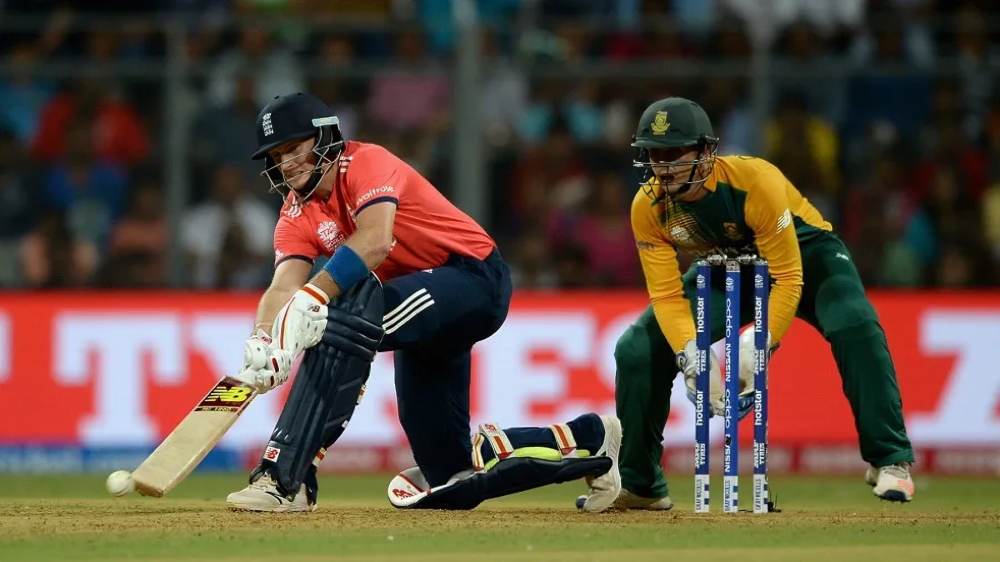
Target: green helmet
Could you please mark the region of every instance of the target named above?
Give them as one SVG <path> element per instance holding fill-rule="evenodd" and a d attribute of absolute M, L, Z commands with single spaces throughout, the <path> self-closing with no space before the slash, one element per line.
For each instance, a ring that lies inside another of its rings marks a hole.
<path fill-rule="evenodd" d="M 678 97 L 669 97 L 652 103 L 642 114 L 631 146 L 640 149 L 685 147 L 706 144 L 718 144 L 710 119 L 702 107 L 690 100 Z"/>
<path fill-rule="evenodd" d="M 694 159 L 674 162 L 659 162 L 665 164 L 679 165 L 682 171 L 685 165 L 689 171 L 687 179 L 673 195 L 681 195 L 693 187 L 702 185 L 707 181 L 710 172 L 697 177 L 697 172 L 705 166 L 714 167 L 719 140 L 714 134 L 711 122 L 703 108 L 693 101 L 678 97 L 670 97 L 654 102 L 642 114 L 631 146 L 635 149 L 632 166 L 646 170 L 640 183 L 642 190 L 656 202 L 668 196 L 665 190 L 657 194 L 650 181 L 653 175 L 654 163 L 650 156 L 650 149 L 666 149 L 684 147 L 697 147 L 699 153 Z"/>

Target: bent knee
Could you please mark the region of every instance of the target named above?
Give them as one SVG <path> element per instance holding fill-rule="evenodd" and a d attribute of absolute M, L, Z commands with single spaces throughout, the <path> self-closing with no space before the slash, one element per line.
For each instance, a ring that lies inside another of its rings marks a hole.
<path fill-rule="evenodd" d="M 870 324 L 877 324 L 878 319 L 875 311 L 864 292 L 859 280 L 845 275 L 837 275 L 825 281 L 819 289 L 816 299 L 816 316 L 825 335 Z"/>
<path fill-rule="evenodd" d="M 623 374 L 647 372 L 653 364 L 672 363 L 674 354 L 669 345 L 658 330 L 654 332 L 637 325 L 631 325 L 618 340 L 615 347 L 614 354 L 618 376 Z"/>

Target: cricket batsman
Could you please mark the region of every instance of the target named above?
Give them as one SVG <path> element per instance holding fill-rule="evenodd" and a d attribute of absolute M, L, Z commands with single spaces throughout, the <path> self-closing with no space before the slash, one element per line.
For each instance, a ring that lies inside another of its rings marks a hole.
<path fill-rule="evenodd" d="M 741 156 L 715 156 L 719 142 L 706 112 L 694 101 L 673 97 L 653 102 L 641 116 L 632 145 L 637 155 L 634 164 L 648 171 L 631 207 L 631 222 L 646 281 L 651 304 L 618 340 L 615 351 L 617 413 L 624 431 L 619 462 L 623 488 L 615 504 L 618 508 L 664 510 L 673 507 L 661 467 L 662 436 L 670 405 L 672 379 L 679 370 L 684 377 L 689 396 L 693 401 L 697 360 L 693 318 L 694 266 L 682 276 L 678 261 L 679 250 L 695 258 L 714 253 L 756 253 L 768 261 L 772 283 L 768 313 L 770 350 L 777 348 L 795 316 L 815 327 L 829 343 L 854 417 L 862 458 L 871 465 L 864 478 L 881 499 L 905 502 L 913 498 L 914 488 L 910 473 L 913 454 L 904 424 L 900 393 L 884 333 L 845 245 L 832 231 L 832 227 L 775 166 L 760 158 Z M 739 414 L 743 417 L 753 409 L 753 330 L 745 330 L 741 338 Z M 714 275 L 710 315 L 713 342 L 724 336 L 723 275 Z M 711 358 L 710 413 L 723 416 L 722 386 L 716 357 Z M 743 318 L 752 317 L 752 283 L 743 284 Z"/>
<path fill-rule="evenodd" d="M 512 292 L 510 271 L 492 239 L 475 221 L 455 207 L 411 167 L 381 146 L 343 139 L 337 118 L 323 101 L 309 94 L 297 93 L 276 97 L 260 111 L 256 121 L 258 148 L 252 158 L 264 160 L 264 174 L 285 199 L 274 234 L 275 270 L 271 284 L 259 301 L 254 331 L 246 342 L 240 379 L 264 393 L 288 380 L 294 359 L 303 357 L 285 405 L 257 468 L 251 472 L 248 487 L 227 496 L 231 509 L 270 512 L 302 512 L 316 509 L 318 492 L 316 468 L 333 442 L 341 435 L 361 398 L 375 352 L 392 350 L 399 417 L 417 465 L 400 473 L 389 483 L 389 501 L 398 508 L 471 509 L 484 500 L 556 482 L 586 478 L 592 489 L 583 510 L 598 512 L 608 508 L 621 491 L 617 462 L 622 430 L 616 417 L 588 414 L 545 428 L 502 428 L 484 423 L 470 434 L 470 350 L 475 343 L 492 335 L 505 321 Z M 311 274 L 316 258 L 330 257 L 317 273 Z"/>

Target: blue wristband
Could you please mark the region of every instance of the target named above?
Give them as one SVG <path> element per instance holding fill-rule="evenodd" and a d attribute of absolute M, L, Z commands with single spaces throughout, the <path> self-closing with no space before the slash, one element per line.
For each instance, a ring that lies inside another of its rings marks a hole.
<path fill-rule="evenodd" d="M 355 284 L 366 276 L 369 271 L 366 265 L 357 253 L 347 245 L 341 245 L 327 262 L 323 268 L 331 277 L 336 283 L 342 292 L 346 292 Z"/>

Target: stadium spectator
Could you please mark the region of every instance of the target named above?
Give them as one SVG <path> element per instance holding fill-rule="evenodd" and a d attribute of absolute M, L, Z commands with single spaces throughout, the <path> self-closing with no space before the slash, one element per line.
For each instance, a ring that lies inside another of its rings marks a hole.
<path fill-rule="evenodd" d="M 839 150 L 838 139 L 832 125 L 809 110 L 804 96 L 794 90 L 783 94 L 776 105 L 773 119 L 767 124 L 765 135 L 765 157 L 784 172 L 785 176 L 807 197 L 828 220 L 836 221 L 838 216 L 836 205 L 840 181 L 838 167 Z"/>
<path fill-rule="evenodd" d="M 9 128 L 16 134 L 19 141 L 24 144 L 29 143 L 36 133 L 41 113 L 53 93 L 53 89 L 48 82 L 37 77 L 32 69 L 39 60 L 36 50 L 27 42 L 16 46 L 8 53 L 9 72 L 0 77 L 0 125 Z"/>
<path fill-rule="evenodd" d="M 163 285 L 166 280 L 166 252 L 169 239 L 162 191 L 155 178 L 146 176 L 132 189 L 129 207 L 121 219 L 114 227 L 109 245 L 106 284 L 132 287 L 145 286 L 154 287 Z"/>
<path fill-rule="evenodd" d="M 596 285 L 605 286 L 632 287 L 641 285 L 641 272 L 635 247 L 635 242 L 627 216 L 629 207 L 629 187 L 625 186 L 617 172 L 606 171 L 599 175 L 578 219 L 573 221 L 570 238 L 583 252 L 589 277 Z"/>
<path fill-rule="evenodd" d="M 89 123 L 87 143 L 93 146 L 97 157 L 121 165 L 130 166 L 142 162 L 150 153 L 150 143 L 148 133 L 136 109 L 124 100 L 106 79 L 96 78 L 81 78 L 52 99 L 42 110 L 39 126 L 32 143 L 32 156 L 45 162 L 50 162 L 60 159 L 68 150 L 67 132 L 71 127 L 71 123 Z"/>
<path fill-rule="evenodd" d="M 39 209 L 38 187 L 29 167 L 24 147 L 18 143 L 18 139 L 13 131 L 0 129 L 0 286 L 7 287 L 18 286 L 22 281 L 20 255 L 23 238 L 33 228 Z"/>
<path fill-rule="evenodd" d="M 48 211 L 41 217 L 36 226 L 23 240 L 21 251 L 21 267 L 26 287 L 44 289 L 82 287 L 89 284 L 99 265 L 99 254 L 97 246 L 92 242 L 76 236 L 69 227 L 64 213 L 57 211 Z"/>
<path fill-rule="evenodd" d="M 406 28 L 395 35 L 395 67 L 378 74 L 371 80 L 371 94 L 367 106 L 367 113 L 374 126 L 394 133 L 418 130 L 442 130 L 448 119 L 451 86 L 443 68 L 432 64 L 427 56 L 424 36 L 419 31 Z"/>
<path fill-rule="evenodd" d="M 43 177 L 42 191 L 45 206 L 64 214 L 74 239 L 90 242 L 102 251 L 106 246 L 114 221 L 118 219 L 123 211 L 126 197 L 127 179 L 125 171 L 111 162 L 99 159 L 91 142 L 92 132 L 88 123 L 76 121 L 69 124 L 65 136 L 65 150 L 63 155 L 49 165 Z"/>
<path fill-rule="evenodd" d="M 196 187 L 210 185 L 211 175 L 217 166 L 224 164 L 238 167 L 246 177 L 255 179 L 249 184 L 263 188 L 267 183 L 259 179 L 259 166 L 245 157 L 254 150 L 255 122 L 256 115 L 259 108 L 255 97 L 256 83 L 252 77 L 244 76 L 235 80 L 233 98 L 223 106 L 208 106 L 198 113 L 194 120 L 192 131 L 192 141 L 189 146 L 189 154 L 195 169 L 195 177 L 203 181 L 196 182 Z M 202 202 L 209 194 L 203 191 L 196 191 L 192 194 L 194 202 Z"/>
<path fill-rule="evenodd" d="M 291 91 L 301 91 L 305 85 L 304 76 L 297 59 L 289 49 L 272 41 L 271 33 L 263 27 L 251 26 L 241 29 L 235 46 L 225 51 L 218 59 L 210 73 L 207 92 L 210 102 L 219 106 L 224 106 L 230 103 L 236 95 L 236 88 L 240 77 L 253 76 L 255 89 L 254 98 L 259 108 L 275 97 Z"/>
<path fill-rule="evenodd" d="M 275 213 L 264 204 L 248 193 L 245 179 L 238 168 L 223 164 L 213 173 L 211 199 L 193 208 L 184 219 L 181 228 L 182 245 L 192 264 L 192 283 L 198 288 L 246 288 L 259 287 L 269 278 L 273 259 L 272 236 L 276 220 Z"/>

